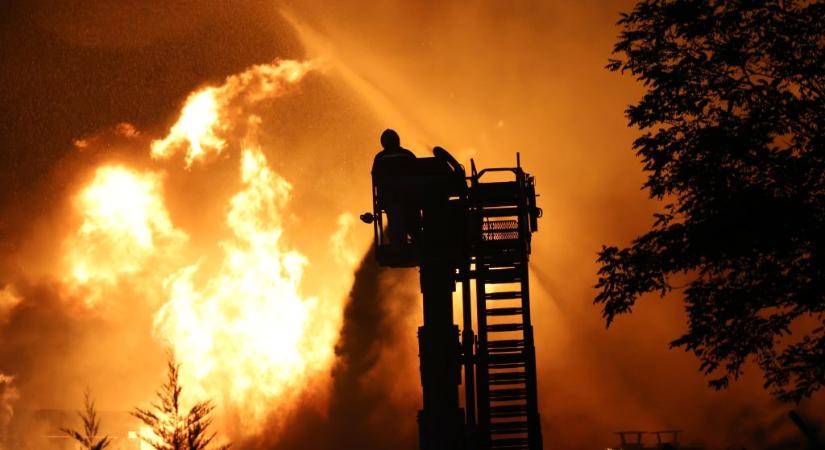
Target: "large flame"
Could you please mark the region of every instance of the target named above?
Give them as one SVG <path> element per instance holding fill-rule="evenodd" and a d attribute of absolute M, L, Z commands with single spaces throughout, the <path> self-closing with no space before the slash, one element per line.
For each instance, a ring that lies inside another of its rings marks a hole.
<path fill-rule="evenodd" d="M 199 265 L 189 266 L 169 277 L 167 284 L 171 298 L 161 309 L 156 320 L 157 330 L 175 348 L 184 367 L 185 381 L 201 390 L 197 396 L 213 396 L 219 393 L 232 399 L 244 413 L 243 421 L 247 427 L 260 424 L 270 409 L 286 402 L 290 393 L 299 392 L 310 374 L 326 367 L 332 356 L 333 328 L 313 320 L 319 299 L 301 297 L 299 288 L 306 258 L 296 251 L 287 249 L 282 242 L 281 215 L 289 196 L 290 184 L 270 169 L 260 148 L 247 148 L 242 153 L 241 175 L 244 189 L 232 198 L 226 222 L 232 232 L 232 237 L 219 243 L 224 252 L 223 265 L 200 287 L 193 280 Z"/>
<path fill-rule="evenodd" d="M 161 196 L 161 177 L 153 173 L 142 173 L 120 165 L 112 166 L 107 165 L 97 169 L 94 178 L 75 199 L 75 206 L 82 219 L 80 226 L 67 242 L 67 255 L 70 266 L 70 283 L 91 288 L 85 299 L 90 305 L 99 301 L 101 287 L 114 285 L 122 276 L 134 276 L 156 265 L 159 259 L 178 250 L 186 240 L 186 235 L 173 226 Z"/>
<path fill-rule="evenodd" d="M 182 366 L 181 381 L 189 401 L 213 399 L 223 411 L 237 412 L 242 430 L 250 434 L 259 430 L 271 411 L 285 409 L 330 367 L 344 292 L 329 298 L 308 297 L 300 291 L 304 268 L 311 263 L 301 252 L 288 246 L 282 219 L 290 198 L 291 183 L 271 168 L 255 136 L 260 119 L 248 110 L 258 102 L 279 96 L 285 88 L 298 82 L 312 68 L 310 63 L 284 61 L 275 64 L 255 66 L 229 78 L 221 85 L 204 88 L 190 95 L 168 135 L 151 143 L 149 150 L 157 171 L 110 164 L 97 168 L 90 182 L 79 190 L 75 204 L 81 221 L 64 245 L 68 277 L 73 285 L 84 287 L 90 307 L 100 301 L 102 291 L 124 280 L 137 279 L 165 299 L 155 315 L 154 334 L 171 347 Z M 209 157 L 229 149 L 238 149 L 238 191 L 230 195 L 223 224 L 210 224 L 214 229 L 226 233 L 214 241 L 214 248 L 196 248 L 189 234 L 171 220 L 163 194 L 165 166 L 171 164 L 173 154 L 184 153 L 185 175 L 211 163 Z M 336 256 L 348 253 L 341 235 L 351 221 L 343 212 L 340 227 L 330 238 Z M 353 265 L 355 260 L 345 257 L 342 263 Z M 236 137 L 244 129 L 244 138 Z"/>

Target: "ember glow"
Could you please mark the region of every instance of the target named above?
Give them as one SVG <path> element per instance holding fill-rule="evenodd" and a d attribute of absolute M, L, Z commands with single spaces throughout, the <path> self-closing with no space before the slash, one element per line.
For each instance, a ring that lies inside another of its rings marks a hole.
<path fill-rule="evenodd" d="M 105 291 L 124 281 L 146 286 L 152 297 L 162 299 L 154 318 L 154 336 L 170 348 L 182 365 L 181 376 L 185 400 L 192 402 L 213 398 L 222 412 L 236 413 L 244 433 L 257 433 L 271 411 L 284 411 L 330 367 L 339 325 L 340 310 L 346 291 L 323 299 L 302 294 L 301 282 L 305 268 L 313 262 L 285 241 L 283 220 L 293 187 L 287 179 L 273 170 L 255 135 L 260 118 L 246 110 L 261 101 L 275 98 L 303 78 L 311 64 L 287 61 L 274 64 L 254 66 L 245 72 L 229 77 L 223 85 L 206 87 L 190 95 L 168 135 L 152 142 L 149 150 L 157 168 L 150 169 L 108 163 L 98 167 L 90 181 L 79 189 L 74 199 L 76 213 L 81 219 L 64 242 L 67 280 L 91 308 L 105 302 Z M 164 195 L 164 178 L 180 163 L 172 158 L 177 151 L 184 155 L 184 176 L 199 170 L 209 170 L 209 154 L 218 155 L 228 148 L 236 148 L 238 191 L 228 197 L 224 221 L 210 226 L 223 231 L 210 248 L 194 247 L 190 234 L 172 221 Z M 337 242 L 334 253 L 348 252 L 339 230 L 328 238 Z"/>

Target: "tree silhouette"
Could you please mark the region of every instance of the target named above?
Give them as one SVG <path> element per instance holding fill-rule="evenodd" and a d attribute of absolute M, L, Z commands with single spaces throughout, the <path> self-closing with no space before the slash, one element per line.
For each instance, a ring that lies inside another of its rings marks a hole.
<path fill-rule="evenodd" d="M 601 304 L 608 327 L 617 315 L 629 312 L 641 295 L 652 292 L 664 296 L 674 288 L 674 277 L 679 277 L 688 317 L 688 331 L 670 344 L 694 353 L 701 361 L 700 370 L 711 377 L 710 385 L 720 389 L 741 375 L 744 362 L 752 359 L 765 371 L 765 386 L 781 399 L 798 401 L 821 388 L 825 379 L 825 185 L 825 101 L 825 3 L 802 0 L 642 0 L 618 21 L 622 30 L 607 69 L 630 73 L 648 89 L 640 101 L 627 109 L 629 124 L 644 131 L 633 143 L 648 175 L 644 185 L 652 198 L 663 201 L 651 229 L 624 248 L 605 246 L 599 253 L 599 291 L 594 302 Z"/>
<path fill-rule="evenodd" d="M 100 421 L 97 415 L 95 404 L 91 397 L 90 389 L 87 389 L 84 393 L 84 412 L 77 412 L 83 424 L 83 431 L 79 432 L 75 430 L 67 428 L 61 428 L 61 431 L 81 445 L 83 449 L 90 450 L 103 450 L 111 444 L 109 437 L 105 436 L 98 440 Z"/>
<path fill-rule="evenodd" d="M 152 404 L 150 409 L 135 408 L 131 414 L 140 420 L 152 430 L 154 437 L 140 436 L 142 440 L 157 450 L 207 450 L 215 437 L 215 433 L 210 433 L 209 428 L 213 420 L 209 417 L 215 406 L 209 401 L 199 402 L 192 407 L 188 413 L 184 414 L 180 402 L 180 396 L 182 389 L 179 383 L 179 371 L 180 367 L 175 361 L 174 357 L 170 356 L 167 365 L 167 379 L 157 394 L 157 402 Z M 229 445 L 219 446 L 219 450 L 228 450 Z"/>

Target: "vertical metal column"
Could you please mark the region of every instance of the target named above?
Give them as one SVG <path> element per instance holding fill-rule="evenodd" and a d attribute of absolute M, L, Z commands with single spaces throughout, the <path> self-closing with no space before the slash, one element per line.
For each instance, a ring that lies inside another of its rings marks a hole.
<path fill-rule="evenodd" d="M 423 391 L 423 408 L 418 415 L 421 450 L 454 450 L 462 447 L 463 437 L 463 419 L 458 404 L 458 386 L 460 382 L 458 328 L 453 322 L 452 295 L 455 285 L 453 268 L 439 261 L 427 261 L 421 265 L 421 290 L 423 295 L 424 325 L 418 329 L 421 380 Z"/>
<path fill-rule="evenodd" d="M 468 264 L 461 269 L 460 276 L 462 284 L 462 307 L 463 319 L 462 342 L 464 370 L 465 390 L 465 408 L 467 432 L 467 440 L 470 445 L 475 441 L 476 429 L 476 419 L 475 362 L 474 348 L 475 342 L 475 337 L 472 325 L 472 304 L 470 276 L 470 265 Z"/>
<path fill-rule="evenodd" d="M 487 328 L 486 316 L 483 312 L 486 308 L 486 291 L 484 283 L 477 281 L 486 277 L 486 270 L 485 265 L 476 261 L 476 291 L 477 303 L 476 307 L 478 334 L 476 363 L 478 422 L 479 433 L 478 437 L 479 449 L 486 450 L 490 448 L 489 437 L 490 419 L 489 410 L 490 406 L 489 399 L 489 371 L 487 361 L 488 357 Z"/>

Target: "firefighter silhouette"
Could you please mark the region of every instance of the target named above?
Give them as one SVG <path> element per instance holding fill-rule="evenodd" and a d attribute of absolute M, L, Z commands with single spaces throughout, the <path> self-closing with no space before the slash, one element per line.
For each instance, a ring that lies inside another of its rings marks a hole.
<path fill-rule="evenodd" d="M 399 251 L 414 243 L 420 227 L 420 210 L 413 200 L 414 196 L 406 190 L 401 180 L 410 173 L 416 157 L 410 150 L 401 147 L 399 135 L 393 129 L 386 129 L 381 135 L 380 141 L 383 149 L 375 155 L 372 171 L 374 184 L 377 190 L 378 201 L 382 209 L 387 212 L 387 236 L 389 247 Z"/>

